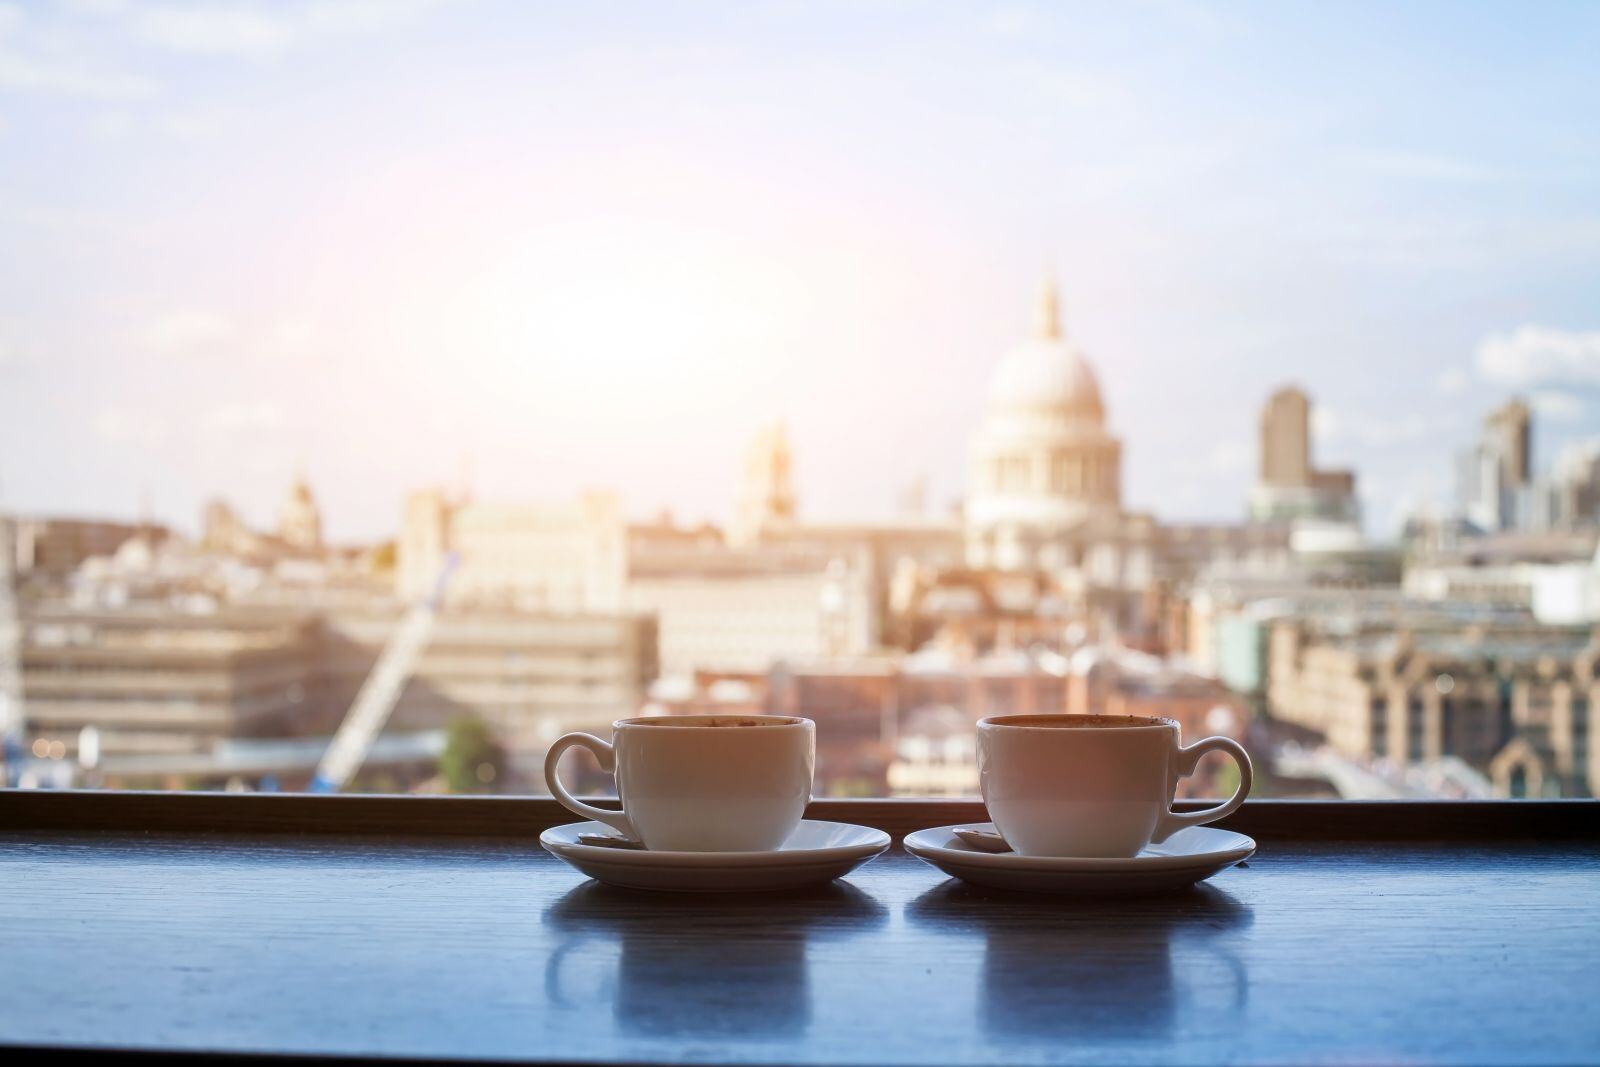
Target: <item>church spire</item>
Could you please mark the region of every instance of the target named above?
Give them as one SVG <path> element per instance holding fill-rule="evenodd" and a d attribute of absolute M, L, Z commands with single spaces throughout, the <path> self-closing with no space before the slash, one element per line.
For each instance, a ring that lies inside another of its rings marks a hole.
<path fill-rule="evenodd" d="M 1061 329 L 1059 299 L 1053 274 L 1047 273 L 1041 285 L 1035 316 L 1035 333 L 1040 339 L 1057 340 L 1062 336 Z"/>

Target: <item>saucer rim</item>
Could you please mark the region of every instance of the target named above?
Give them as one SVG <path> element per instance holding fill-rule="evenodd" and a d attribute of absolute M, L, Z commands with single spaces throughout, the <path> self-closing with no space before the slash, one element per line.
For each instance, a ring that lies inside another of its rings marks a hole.
<path fill-rule="evenodd" d="M 892 844 L 891 836 L 880 828 L 831 820 L 801 819 L 802 824 L 847 827 L 869 835 L 857 842 L 820 847 L 731 852 L 651 851 L 589 845 L 554 837 L 559 831 L 571 831 L 574 839 L 578 833 L 610 832 L 611 828 L 595 821 L 580 821 L 546 828 L 539 836 L 539 843 L 547 851 L 561 858 L 567 855 L 605 863 L 619 863 L 626 866 L 664 866 L 746 870 L 757 867 L 794 867 L 819 865 L 859 856 L 870 860 L 888 850 Z"/>
<path fill-rule="evenodd" d="M 1218 827 L 1198 827 L 1230 835 L 1238 840 L 1231 847 L 1178 855 L 1141 855 L 1127 858 L 1022 856 L 1016 853 L 985 852 L 971 847 L 953 847 L 932 841 L 930 836 L 942 834 L 953 839 L 955 829 L 978 829 L 996 833 L 993 822 L 965 822 L 917 830 L 904 836 L 903 846 L 907 852 L 931 864 L 935 855 L 952 863 L 1021 871 L 1057 872 L 1087 875 L 1186 870 L 1218 865 L 1229 866 L 1251 857 L 1258 848 L 1257 841 L 1247 835 Z"/>

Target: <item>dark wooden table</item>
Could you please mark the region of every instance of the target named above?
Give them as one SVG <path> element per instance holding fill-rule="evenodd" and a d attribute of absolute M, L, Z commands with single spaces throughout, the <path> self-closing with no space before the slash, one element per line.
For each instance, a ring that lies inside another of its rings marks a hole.
<path fill-rule="evenodd" d="M 633 893 L 592 884 L 540 850 L 527 831 L 560 817 L 542 801 L 400 809 L 302 798 L 219 809 L 231 799 L 122 798 L 137 810 L 111 810 L 115 798 L 4 795 L 0 802 L 0 1040 L 11 1046 L 581 1062 L 879 1064 L 1096 1062 L 1591 1063 L 1600 1058 L 1600 850 L 1592 808 L 1496 805 L 1465 822 L 1457 809 L 1248 806 L 1235 821 L 1261 836 L 1258 857 L 1178 896 L 1085 901 L 1022 896 L 965 888 L 896 849 L 843 882 L 803 894 L 703 898 Z M 969 805 L 824 806 L 892 829 L 975 815 Z M 1347 836 L 1364 819 L 1384 823 L 1358 839 Z"/>

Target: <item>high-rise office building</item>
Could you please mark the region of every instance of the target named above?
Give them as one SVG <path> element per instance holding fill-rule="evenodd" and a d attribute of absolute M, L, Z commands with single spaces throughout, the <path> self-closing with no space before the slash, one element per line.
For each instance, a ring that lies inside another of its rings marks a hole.
<path fill-rule="evenodd" d="M 1488 415 L 1485 421 L 1484 445 L 1494 457 L 1500 469 L 1503 485 L 1515 491 L 1531 481 L 1531 413 L 1527 404 L 1519 398 L 1514 398 Z"/>
<path fill-rule="evenodd" d="M 1261 414 L 1259 479 L 1251 494 L 1249 504 L 1250 519 L 1259 522 L 1317 520 L 1353 524 L 1360 520 L 1353 472 L 1344 469 L 1322 470 L 1314 466 L 1311 442 L 1311 400 L 1296 386 L 1280 388 L 1268 400 Z"/>
<path fill-rule="evenodd" d="M 1311 482 L 1310 429 L 1310 401 L 1306 394 L 1297 388 L 1291 386 L 1280 389 L 1271 396 L 1262 412 L 1260 432 L 1260 485 L 1274 487 L 1308 487 Z"/>
<path fill-rule="evenodd" d="M 1531 410 L 1521 398 L 1514 398 L 1486 416 L 1480 441 L 1458 455 L 1457 480 L 1458 507 L 1461 516 L 1486 532 L 1545 526 L 1546 510 L 1536 507 L 1531 458 Z"/>

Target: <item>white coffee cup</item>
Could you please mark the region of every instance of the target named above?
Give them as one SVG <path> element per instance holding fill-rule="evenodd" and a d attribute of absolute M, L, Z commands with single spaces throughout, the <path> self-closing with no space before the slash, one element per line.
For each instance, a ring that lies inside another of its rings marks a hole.
<path fill-rule="evenodd" d="M 804 718 L 760 715 L 701 715 L 632 718 L 615 721 L 611 743 L 586 733 L 569 733 L 552 744 L 545 759 L 545 778 L 553 796 L 572 812 L 606 825 L 656 851 L 767 851 L 779 848 L 799 824 L 810 797 L 815 759 L 814 723 Z M 613 773 L 623 811 L 602 810 L 574 799 L 561 783 L 557 771 L 561 754 L 574 745 L 593 752 L 603 770 Z"/>
<path fill-rule="evenodd" d="M 1037 856 L 1117 858 L 1135 857 L 1146 845 L 1163 842 L 1181 828 L 1214 822 L 1237 810 L 1252 786 L 1252 769 L 1248 755 L 1238 743 L 1226 737 L 1210 737 L 1183 748 L 1178 724 L 1171 719 L 1124 716 L 1055 714 L 994 716 L 978 723 L 978 756 L 982 796 L 997 830 L 1018 854 Z M 1183 815 L 1170 810 L 1179 780 L 1193 772 L 1201 756 L 1210 751 L 1228 752 L 1239 764 L 1240 784 L 1232 797 L 1222 805 Z"/>

